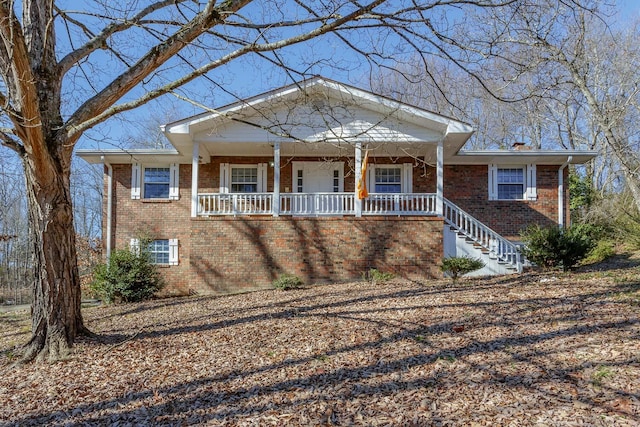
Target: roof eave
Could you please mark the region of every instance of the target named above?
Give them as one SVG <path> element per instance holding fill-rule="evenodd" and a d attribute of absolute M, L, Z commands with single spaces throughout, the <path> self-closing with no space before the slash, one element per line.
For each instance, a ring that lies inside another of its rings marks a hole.
<path fill-rule="evenodd" d="M 561 164 L 568 161 L 571 164 L 583 164 L 597 157 L 598 152 L 589 150 L 485 150 L 460 150 L 457 154 L 451 157 L 450 164 L 487 164 L 494 163 L 501 164 L 524 163 L 547 164 Z"/>

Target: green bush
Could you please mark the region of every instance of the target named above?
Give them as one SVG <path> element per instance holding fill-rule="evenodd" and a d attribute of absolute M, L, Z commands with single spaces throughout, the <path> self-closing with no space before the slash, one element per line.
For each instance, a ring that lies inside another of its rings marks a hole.
<path fill-rule="evenodd" d="M 463 275 L 482 268 L 486 265 L 481 259 L 465 256 L 463 257 L 448 257 L 444 259 L 441 266 L 441 270 L 452 278 L 453 282 L 457 282 L 458 278 Z"/>
<path fill-rule="evenodd" d="M 94 279 L 90 286 L 91 290 L 106 303 L 121 302 L 134 302 L 148 299 L 165 285 L 155 265 L 151 263 L 148 254 L 143 251 L 139 254 L 128 250 L 117 250 L 111 253 L 108 264 L 102 264 L 97 266 L 94 272 Z"/>
<path fill-rule="evenodd" d="M 528 260 L 545 269 L 562 268 L 565 272 L 577 265 L 595 246 L 596 240 L 592 237 L 598 233 L 595 227 L 587 224 L 578 224 L 565 229 L 556 226 L 542 227 L 536 225 L 528 227 L 521 235 L 524 243 L 523 254 Z"/>
<path fill-rule="evenodd" d="M 627 247 L 632 250 L 636 250 L 640 249 L 640 214 L 627 214 L 625 215 L 620 215 L 615 224 L 617 229 L 620 240 L 626 243 Z"/>
<path fill-rule="evenodd" d="M 364 281 L 370 281 L 374 284 L 379 283 L 384 283 L 394 278 L 393 274 L 389 272 L 382 272 L 377 269 L 373 268 L 363 274 L 362 276 Z"/>
<path fill-rule="evenodd" d="M 605 239 L 603 240 L 599 240 L 593 249 L 589 252 L 587 256 L 583 261 L 584 264 L 588 264 L 601 262 L 615 255 L 616 254 L 614 242 L 610 240 Z"/>
<path fill-rule="evenodd" d="M 302 280 L 298 277 L 294 275 L 286 274 L 282 274 L 276 279 L 272 283 L 273 287 L 277 289 L 284 290 L 295 289 L 303 286 L 304 284 Z"/>

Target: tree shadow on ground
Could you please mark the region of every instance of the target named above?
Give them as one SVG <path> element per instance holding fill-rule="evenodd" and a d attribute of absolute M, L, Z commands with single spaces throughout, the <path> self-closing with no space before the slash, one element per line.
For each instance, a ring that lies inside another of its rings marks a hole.
<path fill-rule="evenodd" d="M 246 308 L 234 318 L 208 322 L 206 315 L 192 317 L 189 325 L 169 325 L 138 333 L 130 339 L 141 340 L 161 336 L 175 336 L 262 322 L 268 319 L 313 319 L 318 318 L 349 319 L 374 323 L 379 329 L 392 328 L 396 332 L 365 342 L 345 345 L 300 357 L 248 368 L 238 368 L 164 387 L 133 392 L 111 400 L 84 404 L 58 411 L 12 420 L 19 425 L 66 425 L 74 421 L 74 414 L 81 414 L 80 422 L 88 424 L 109 424 L 134 420 L 163 424 L 226 422 L 248 414 L 295 412 L 324 399 L 334 407 L 323 422 L 330 424 L 349 423 L 350 414 L 342 412 L 339 402 L 351 402 L 374 396 L 385 396 L 402 391 L 425 391 L 444 389 L 453 386 L 445 370 L 432 369 L 439 363 L 464 361 L 482 376 L 484 386 L 510 390 L 514 393 L 524 390 L 543 394 L 554 402 L 566 400 L 563 389 L 571 387 L 577 390 L 573 400 L 589 408 L 625 416 L 633 422 L 640 422 L 640 415 L 626 408 L 612 408 L 609 402 L 584 391 L 594 382 L 587 373 L 594 365 L 593 361 L 576 360 L 549 368 L 543 361 L 568 350 L 553 347 L 540 350 L 536 346 L 556 340 L 572 343 L 578 337 L 583 339 L 567 349 L 575 352 L 595 334 L 638 330 L 638 316 L 609 321 L 590 318 L 579 308 L 590 302 L 594 303 L 611 294 L 628 290 L 628 284 L 611 285 L 600 292 L 580 292 L 564 297 L 533 296 L 515 300 L 502 299 L 495 301 L 454 301 L 458 293 L 469 290 L 464 286 L 416 287 L 372 295 L 354 296 L 327 304 L 317 297 L 304 299 L 303 292 L 280 304 L 275 311 L 263 311 L 274 306 L 256 304 Z M 331 358 L 354 352 L 365 352 L 396 345 L 411 339 L 422 347 L 421 354 L 404 355 L 357 364 L 265 383 L 255 380 L 262 374 L 315 363 L 322 357 Z M 400 329 L 385 321 L 383 313 L 401 310 L 410 312 L 417 308 L 437 310 L 456 307 L 459 313 L 475 312 L 474 317 L 446 319 L 428 324 L 408 321 Z M 475 329 L 498 327 L 510 331 L 497 338 L 453 340 L 443 344 L 435 344 L 437 337 L 464 337 L 452 331 L 462 322 Z M 620 399 L 640 400 L 640 392 L 601 386 L 601 392 Z M 539 376 L 533 377 L 520 373 L 508 374 L 503 369 L 503 363 L 518 363 L 533 367 Z M 615 361 L 598 361 L 599 366 L 610 368 L 639 365 L 638 355 Z M 541 321 L 564 326 L 548 331 L 537 331 L 536 324 Z M 447 301 L 428 303 L 430 295 L 449 295 Z M 414 298 L 417 304 L 393 304 L 394 300 Z M 426 373 L 416 378 L 403 379 L 417 369 Z M 485 362 L 469 361 L 473 355 L 484 355 Z M 506 283 L 496 288 L 496 294 L 509 289 Z M 356 303 L 371 303 L 365 308 L 352 309 Z M 368 383 L 372 378 L 385 378 L 375 383 Z M 541 320 L 540 313 L 548 313 L 557 310 Z M 505 313 L 501 317 L 480 314 Z M 270 399 L 275 396 L 291 395 L 287 398 Z"/>
<path fill-rule="evenodd" d="M 627 252 L 615 255 L 603 261 L 582 266 L 575 270 L 578 272 L 597 272 L 615 270 L 622 270 L 640 267 L 640 251 L 636 252 Z"/>

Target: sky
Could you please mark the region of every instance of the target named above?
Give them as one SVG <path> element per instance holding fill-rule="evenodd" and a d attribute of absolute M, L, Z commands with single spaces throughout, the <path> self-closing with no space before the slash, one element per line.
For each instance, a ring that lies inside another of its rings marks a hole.
<path fill-rule="evenodd" d="M 159 101 L 152 102 L 147 105 L 125 113 L 100 125 L 86 133 L 77 145 L 78 148 L 114 148 L 128 145 L 131 139 L 153 143 L 155 138 L 150 136 L 159 125 L 200 113 L 203 109 L 170 96 L 165 96 Z M 249 97 L 277 87 L 291 83 L 291 77 L 271 67 L 264 61 L 244 58 L 210 74 L 212 80 L 202 78 L 188 85 L 188 90 L 199 95 L 199 101 L 211 107 L 218 107 L 234 101 L 233 97 L 226 93 L 227 89 L 240 97 Z M 317 74 L 366 89 L 369 85 L 369 69 L 362 57 L 356 56 L 348 51 L 341 42 L 329 37 L 300 46 L 289 48 L 280 54 L 290 63 L 297 64 L 302 70 L 302 64 L 312 57 L 317 57 L 318 61 L 306 70 L 312 74 Z M 637 19 L 640 14 L 640 0 L 617 0 L 622 12 L 618 19 L 612 20 L 614 24 Z M 297 81 L 301 77 L 293 76 Z M 219 84 L 219 88 L 215 87 L 214 83 Z"/>

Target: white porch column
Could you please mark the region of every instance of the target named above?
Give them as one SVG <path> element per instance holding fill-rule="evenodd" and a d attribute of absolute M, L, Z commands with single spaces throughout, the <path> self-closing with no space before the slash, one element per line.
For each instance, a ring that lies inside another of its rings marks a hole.
<path fill-rule="evenodd" d="M 195 142 L 193 146 L 192 157 L 192 177 L 191 200 L 191 217 L 193 218 L 197 217 L 198 209 L 198 187 L 199 165 L 199 143 Z"/>
<path fill-rule="evenodd" d="M 362 170 L 362 151 L 361 142 L 356 142 L 355 147 L 355 175 L 354 198 L 354 208 L 356 217 L 362 217 L 362 200 L 358 196 L 358 182 L 361 176 Z"/>
<path fill-rule="evenodd" d="M 272 209 L 274 217 L 278 217 L 280 210 L 280 146 L 280 142 L 274 142 L 274 185 L 273 192 Z"/>
<path fill-rule="evenodd" d="M 443 145 L 444 137 L 438 141 L 437 150 L 437 169 L 436 192 L 436 213 L 441 216 L 445 215 L 444 214 L 443 201 L 443 184 L 444 180 L 443 177 Z"/>

